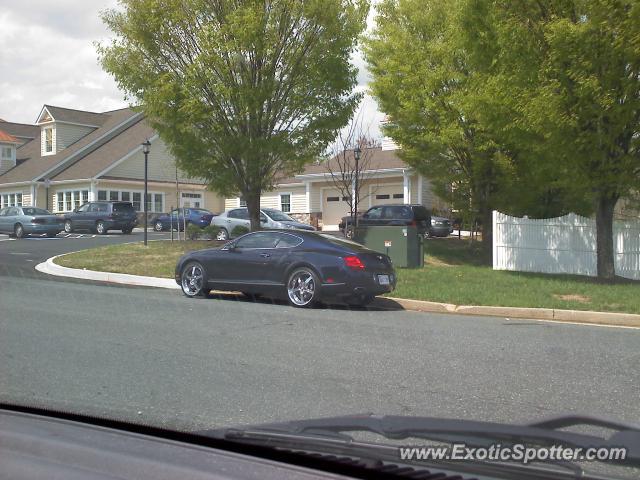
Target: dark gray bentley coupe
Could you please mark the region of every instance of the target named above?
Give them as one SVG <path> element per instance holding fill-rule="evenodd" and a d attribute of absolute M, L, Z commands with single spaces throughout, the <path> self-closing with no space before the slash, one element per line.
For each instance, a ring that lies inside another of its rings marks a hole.
<path fill-rule="evenodd" d="M 247 295 L 261 295 L 286 298 L 294 307 L 308 307 L 322 301 L 336 301 L 359 305 L 366 305 L 377 295 L 393 291 L 396 283 L 396 276 L 390 257 L 366 248 L 358 243 L 317 232 L 301 231 L 264 230 L 250 233 L 229 242 L 222 247 L 191 252 L 180 258 L 175 268 L 175 279 L 187 297 L 206 296 L 212 289 L 243 292 Z"/>

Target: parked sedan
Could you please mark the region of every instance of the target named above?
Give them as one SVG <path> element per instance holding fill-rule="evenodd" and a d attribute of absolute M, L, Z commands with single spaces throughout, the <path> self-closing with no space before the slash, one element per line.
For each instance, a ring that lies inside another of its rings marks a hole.
<path fill-rule="evenodd" d="M 233 229 L 239 226 L 243 227 L 250 228 L 250 221 L 247 207 L 242 207 L 226 211 L 212 219 L 211 224 L 221 228 L 217 240 L 226 240 L 233 237 Z M 314 226 L 297 221 L 280 210 L 272 209 L 261 209 L 260 219 L 262 228 L 273 229 L 298 229 L 302 230 L 315 231 Z"/>
<path fill-rule="evenodd" d="M 429 236 L 436 237 L 448 237 L 453 231 L 452 221 L 444 217 L 432 216 L 429 231 Z"/>
<path fill-rule="evenodd" d="M 377 295 L 393 291 L 396 284 L 396 275 L 389 257 L 369 249 L 359 244 L 330 235 L 307 231 L 294 231 L 288 232 L 263 230 L 244 235 L 218 248 L 190 252 L 179 259 L 175 269 L 175 279 L 187 297 L 206 296 L 212 289 L 243 292 L 248 295 L 262 295 L 286 298 L 290 304 L 296 307 L 307 307 L 328 299 L 361 305 L 369 303 Z"/>
<path fill-rule="evenodd" d="M 181 208 L 172 210 L 170 213 L 162 214 L 154 220 L 154 230 L 158 232 L 171 229 L 170 228 L 183 230 L 184 228 L 190 224 L 196 225 L 202 228 L 210 225 L 211 221 L 215 214 L 205 209 L 195 208 Z"/>
<path fill-rule="evenodd" d="M 33 207 L 6 207 L 0 210 L 0 233 L 5 233 L 13 235 L 18 239 L 30 234 L 45 234 L 50 237 L 54 237 L 64 229 L 63 219 L 44 209 Z"/>

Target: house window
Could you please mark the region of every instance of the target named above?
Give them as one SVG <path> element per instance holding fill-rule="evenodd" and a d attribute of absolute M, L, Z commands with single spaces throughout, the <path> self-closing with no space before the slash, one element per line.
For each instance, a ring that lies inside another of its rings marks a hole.
<path fill-rule="evenodd" d="M 3 159 L 12 159 L 12 148 L 10 147 L 2 147 L 2 151 L 1 149 Z"/>
<path fill-rule="evenodd" d="M 58 192 L 57 195 L 57 211 L 59 212 L 63 212 L 64 210 L 64 195 L 62 192 Z"/>
<path fill-rule="evenodd" d="M 340 197 L 338 196 L 330 196 L 326 198 L 327 202 L 335 202 L 340 201 Z"/>
<path fill-rule="evenodd" d="M 98 193 L 98 201 L 106 201 L 107 199 L 107 191 L 103 190 L 99 190 Z"/>
<path fill-rule="evenodd" d="M 140 211 L 142 210 L 141 205 L 141 193 L 137 192 L 133 192 L 132 195 L 132 202 L 133 206 L 136 211 Z"/>
<path fill-rule="evenodd" d="M 402 193 L 398 194 L 393 194 L 393 199 L 404 199 L 404 194 Z"/>
<path fill-rule="evenodd" d="M 130 192 L 123 192 L 125 191 L 121 192 L 121 200 L 124 201 L 130 201 Z"/>
<path fill-rule="evenodd" d="M 376 194 L 376 199 L 379 200 L 385 200 L 390 198 L 390 195 L 388 194 L 378 194 L 377 196 Z"/>
<path fill-rule="evenodd" d="M 161 194 L 154 194 L 154 212 L 159 213 L 163 211 L 163 195 Z"/>
<path fill-rule="evenodd" d="M 88 190 L 83 190 L 81 193 L 82 198 L 82 202 L 80 203 L 84 204 L 88 202 L 89 192 Z"/>
<path fill-rule="evenodd" d="M 291 212 L 291 195 L 289 194 L 280 194 L 280 203 L 281 211 L 287 213 Z"/>
<path fill-rule="evenodd" d="M 182 206 L 187 207 L 200 208 L 202 205 L 202 194 L 198 193 L 187 193 L 181 193 L 182 201 Z"/>
<path fill-rule="evenodd" d="M 72 201 L 72 192 L 68 191 L 69 192 L 64 192 L 65 198 L 65 211 L 72 211 L 73 208 L 72 207 L 73 202 Z"/>
<path fill-rule="evenodd" d="M 110 191 L 109 194 L 109 200 L 112 201 L 118 201 L 119 199 L 119 192 L 117 191 Z"/>
<path fill-rule="evenodd" d="M 12 193 L 10 194 L 3 194 L 0 198 L 0 208 L 12 206 L 22 206 L 22 193 Z"/>
<path fill-rule="evenodd" d="M 239 200 L 239 206 L 242 207 L 246 207 L 247 205 L 246 200 L 242 197 L 240 197 Z"/>
<path fill-rule="evenodd" d="M 74 191 L 73 194 L 73 200 L 74 208 L 79 208 L 81 204 L 81 192 L 79 191 Z"/>
<path fill-rule="evenodd" d="M 53 129 L 51 128 L 47 128 L 44 130 L 45 134 L 45 152 L 48 153 L 52 153 L 53 151 Z"/>

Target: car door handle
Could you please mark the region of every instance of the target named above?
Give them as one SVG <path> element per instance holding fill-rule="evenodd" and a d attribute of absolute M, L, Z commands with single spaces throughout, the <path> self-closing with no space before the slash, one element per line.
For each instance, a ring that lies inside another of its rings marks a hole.
<path fill-rule="evenodd" d="M 267 258 L 271 256 L 269 253 L 262 253 L 259 255 L 263 258 Z"/>

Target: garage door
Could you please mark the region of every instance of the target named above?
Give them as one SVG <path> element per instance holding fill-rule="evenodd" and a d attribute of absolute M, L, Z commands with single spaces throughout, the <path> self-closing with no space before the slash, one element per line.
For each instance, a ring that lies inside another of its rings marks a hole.
<path fill-rule="evenodd" d="M 404 191 L 403 185 L 390 185 L 386 186 L 372 187 L 371 206 L 385 204 L 403 204 L 405 203 L 403 191 Z"/>
<path fill-rule="evenodd" d="M 323 230 L 338 230 L 338 225 L 342 217 L 349 215 L 349 211 L 350 211 L 348 203 L 344 200 L 348 197 L 342 197 L 338 190 L 323 190 L 322 214 Z"/>

